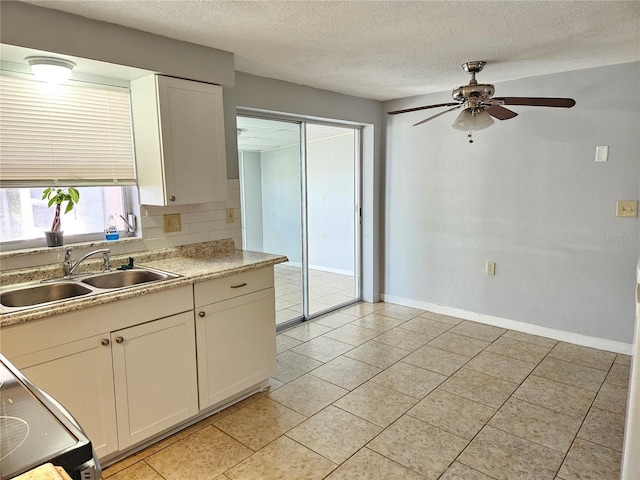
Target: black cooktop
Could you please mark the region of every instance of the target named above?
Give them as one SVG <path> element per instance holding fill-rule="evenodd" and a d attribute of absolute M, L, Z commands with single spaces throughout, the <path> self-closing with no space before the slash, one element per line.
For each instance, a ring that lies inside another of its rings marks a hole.
<path fill-rule="evenodd" d="M 91 444 L 81 431 L 53 399 L 32 384 L 12 365 L 0 354 L 0 476 L 2 480 L 9 479 L 47 462 L 51 462 L 64 468 L 73 477 L 74 468 L 92 458 Z"/>

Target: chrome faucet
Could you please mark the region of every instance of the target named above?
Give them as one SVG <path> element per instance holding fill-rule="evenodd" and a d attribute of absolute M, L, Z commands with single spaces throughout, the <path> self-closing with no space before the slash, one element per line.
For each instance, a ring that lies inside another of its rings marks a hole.
<path fill-rule="evenodd" d="M 123 221 L 126 227 L 126 236 L 129 237 L 134 236 L 136 233 L 136 219 L 135 215 L 132 214 L 128 214 L 129 220 L 129 222 L 123 215 L 119 214 L 118 215 Z"/>
<path fill-rule="evenodd" d="M 110 249 L 107 248 L 95 250 L 88 253 L 83 256 L 74 264 L 72 264 L 71 257 L 72 247 L 67 247 L 65 251 L 65 256 L 63 262 L 63 271 L 64 277 L 68 277 L 72 275 L 74 270 L 86 259 L 92 255 L 101 253 L 103 256 L 103 266 L 102 264 L 103 271 L 110 271 Z"/>

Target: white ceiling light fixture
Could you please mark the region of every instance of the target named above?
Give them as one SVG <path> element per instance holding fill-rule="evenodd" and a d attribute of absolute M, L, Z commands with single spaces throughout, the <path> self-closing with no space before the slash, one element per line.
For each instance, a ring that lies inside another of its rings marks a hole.
<path fill-rule="evenodd" d="M 76 64 L 68 60 L 53 57 L 35 56 L 25 57 L 25 59 L 36 77 L 49 83 L 57 83 L 69 79 Z"/>
<path fill-rule="evenodd" d="M 489 127 L 494 124 L 494 121 L 490 114 L 482 108 L 469 107 L 464 109 L 456 119 L 452 125 L 453 128 L 464 131 L 468 131 L 467 135 L 469 143 L 473 143 L 472 134 L 473 130 L 481 130 Z"/>
<path fill-rule="evenodd" d="M 475 130 L 481 130 L 489 127 L 494 124 L 494 121 L 490 114 L 488 113 L 482 108 L 472 109 L 474 108 L 466 108 L 459 115 L 452 125 L 453 128 L 464 131 Z"/>

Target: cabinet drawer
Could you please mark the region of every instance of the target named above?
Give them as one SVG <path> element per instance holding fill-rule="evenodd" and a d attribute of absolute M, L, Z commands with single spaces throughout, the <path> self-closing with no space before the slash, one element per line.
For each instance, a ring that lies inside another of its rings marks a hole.
<path fill-rule="evenodd" d="M 194 284 L 194 299 L 196 307 L 202 306 L 262 290 L 273 286 L 273 267 L 266 267 L 257 270 L 253 270 Z"/>

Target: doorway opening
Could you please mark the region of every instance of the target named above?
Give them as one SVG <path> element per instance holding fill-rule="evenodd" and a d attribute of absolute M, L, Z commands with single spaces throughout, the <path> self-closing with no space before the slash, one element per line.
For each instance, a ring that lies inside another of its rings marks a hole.
<path fill-rule="evenodd" d="M 279 330 L 358 301 L 361 297 L 360 236 L 361 215 L 360 202 L 360 131 L 357 127 L 334 124 L 295 121 L 239 115 L 237 119 L 242 215 L 243 249 L 287 255 L 289 262 L 275 266 L 276 324 Z"/>

